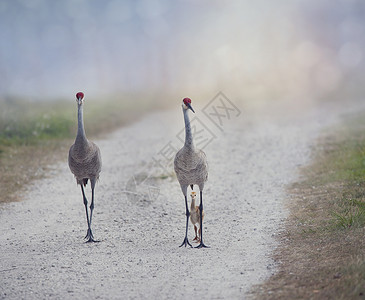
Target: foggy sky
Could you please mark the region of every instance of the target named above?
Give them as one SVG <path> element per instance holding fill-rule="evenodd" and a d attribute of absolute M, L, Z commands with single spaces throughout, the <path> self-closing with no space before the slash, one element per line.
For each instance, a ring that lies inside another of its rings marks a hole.
<path fill-rule="evenodd" d="M 364 6 L 361 1 L 342 0 L 296 1 L 289 0 L 273 1 L 251 1 L 229 0 L 225 1 L 191 0 L 170 1 L 166 0 L 139 1 L 99 0 L 0 0 L 0 96 L 12 95 L 55 98 L 68 96 L 78 90 L 85 90 L 96 95 L 105 95 L 128 91 L 153 91 L 170 92 L 175 90 L 200 91 L 239 90 L 244 88 L 254 94 L 273 89 L 281 93 L 304 94 L 314 90 L 331 90 L 350 73 L 362 72 L 364 56 Z"/>

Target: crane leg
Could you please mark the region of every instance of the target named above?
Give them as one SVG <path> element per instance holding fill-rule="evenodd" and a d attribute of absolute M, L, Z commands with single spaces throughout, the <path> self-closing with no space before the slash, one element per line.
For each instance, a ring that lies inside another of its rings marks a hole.
<path fill-rule="evenodd" d="M 93 183 L 91 184 L 92 190 L 92 199 L 90 207 L 90 226 L 91 228 L 92 220 L 92 216 L 94 208 L 94 185 Z"/>
<path fill-rule="evenodd" d="M 87 199 L 84 190 L 83 186 L 81 183 L 81 187 L 83 198 L 86 214 L 87 221 L 88 225 L 88 229 L 87 234 L 85 237 L 85 239 L 88 239 L 87 242 L 94 242 L 93 235 L 91 229 L 91 227 L 88 213 L 87 202 L 88 204 Z"/>
<path fill-rule="evenodd" d="M 185 245 L 185 248 L 188 244 L 191 248 L 192 246 L 188 240 L 188 225 L 190 213 L 188 208 L 187 197 L 188 196 L 184 195 L 185 199 L 186 211 L 186 230 L 185 237 L 182 243 L 179 247 L 183 247 L 181 246 Z"/>
<path fill-rule="evenodd" d="M 194 225 L 195 234 L 195 238 L 192 240 L 198 242 L 200 241 L 198 235 L 197 230 L 198 230 L 196 225 Z M 200 234 L 200 228 L 199 230 L 199 236 Z"/>
<path fill-rule="evenodd" d="M 92 218 L 94 207 L 94 186 L 92 183 L 92 199 L 90 207 L 90 233 L 91 231 Z M 92 232 L 91 234 L 92 238 L 93 238 Z M 91 240 L 94 242 L 95 242 L 95 240 Z"/>
<path fill-rule="evenodd" d="M 203 210 L 203 206 L 202 191 L 200 191 L 200 204 L 199 208 L 200 212 L 200 244 L 194 248 L 210 248 L 204 244 L 203 241 L 203 225 L 202 227 L 203 218 L 202 214 Z"/>

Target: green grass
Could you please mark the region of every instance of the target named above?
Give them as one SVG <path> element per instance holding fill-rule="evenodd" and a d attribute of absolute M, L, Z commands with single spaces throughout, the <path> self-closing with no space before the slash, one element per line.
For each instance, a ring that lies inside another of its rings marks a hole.
<path fill-rule="evenodd" d="M 335 229 L 340 228 L 344 229 L 353 227 L 360 228 L 365 226 L 365 146 L 365 124 L 363 116 L 347 122 L 343 128 L 341 138 L 332 145 L 330 151 L 326 153 L 322 159 L 321 167 L 323 171 L 317 180 L 321 185 L 340 183 L 341 185 L 340 197 L 333 202 L 333 206 L 330 211 L 331 217 L 329 221 L 335 225 Z"/>
<path fill-rule="evenodd" d="M 7 146 L 24 145 L 35 143 L 41 139 L 58 138 L 65 138 L 70 137 L 70 134 L 73 127 L 73 121 L 70 113 L 70 109 L 65 109 L 59 104 L 43 102 L 38 102 L 32 103 L 16 100 L 6 102 L 1 100 L 0 105 L 2 108 L 2 112 L 0 120 L 0 150 Z"/>
<path fill-rule="evenodd" d="M 292 196 L 289 203 L 290 213 L 285 230 L 279 237 L 280 245 L 275 251 L 274 260 L 280 261 L 279 270 L 263 285 L 256 288 L 254 292 L 258 299 L 359 299 L 365 297 L 365 257 L 364 253 L 365 245 L 364 233 L 365 223 L 365 113 L 355 116 L 348 116 L 341 125 L 331 128 L 324 132 L 318 141 L 318 145 L 312 164 L 302 169 L 304 176 L 303 180 L 291 186 L 290 191 Z"/>

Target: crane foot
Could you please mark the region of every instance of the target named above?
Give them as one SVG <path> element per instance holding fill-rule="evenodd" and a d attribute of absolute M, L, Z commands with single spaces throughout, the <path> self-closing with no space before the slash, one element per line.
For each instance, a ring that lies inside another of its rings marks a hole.
<path fill-rule="evenodd" d="M 87 238 L 87 242 L 95 242 L 93 234 L 90 228 L 89 228 L 85 237 L 86 240 Z"/>
<path fill-rule="evenodd" d="M 186 236 L 184 240 L 182 243 L 179 247 L 183 247 L 181 246 L 185 245 L 185 248 L 188 244 L 191 248 L 192 246 L 188 240 L 188 239 Z"/>
<path fill-rule="evenodd" d="M 200 242 L 200 238 L 196 236 L 193 240 L 194 242 L 199 243 Z"/>
<path fill-rule="evenodd" d="M 94 240 L 94 239 L 90 237 L 86 242 L 87 243 L 96 243 L 101 241 Z"/>
<path fill-rule="evenodd" d="M 211 247 L 207 246 L 202 242 L 200 242 L 200 244 L 194 248 L 209 248 Z"/>

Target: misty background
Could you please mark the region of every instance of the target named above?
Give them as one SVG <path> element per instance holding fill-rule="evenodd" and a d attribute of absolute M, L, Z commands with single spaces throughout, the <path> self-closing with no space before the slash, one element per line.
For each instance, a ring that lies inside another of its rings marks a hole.
<path fill-rule="evenodd" d="M 216 0 L 150 0 L 125 1 L 111 0 L 0 0 L 0 97 L 19 97 L 37 99 L 73 98 L 75 92 L 82 90 L 95 97 L 103 97 L 120 93 L 139 92 L 181 96 L 208 95 L 212 97 L 221 90 L 227 94 L 248 99 L 271 98 L 281 98 L 299 100 L 326 97 L 345 87 L 350 91 L 361 89 L 363 82 L 365 34 L 365 3 L 360 0 L 287 0 L 274 1 Z"/>

